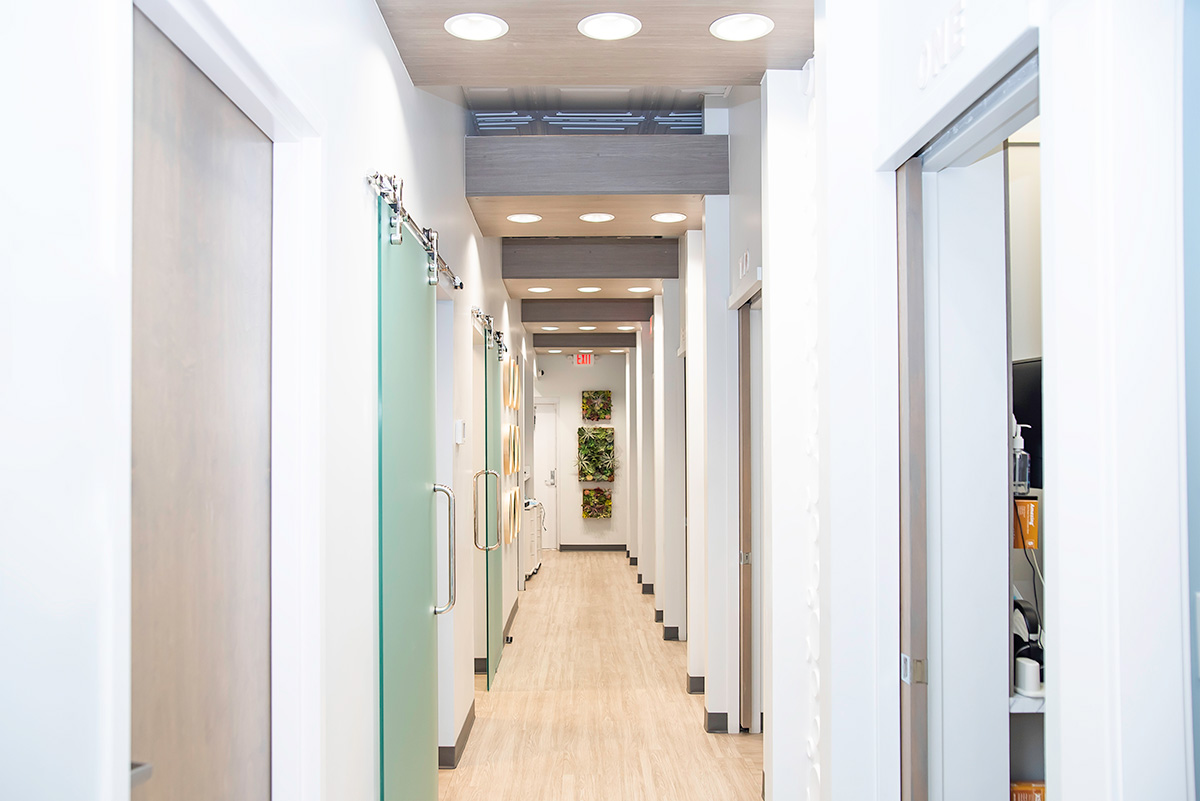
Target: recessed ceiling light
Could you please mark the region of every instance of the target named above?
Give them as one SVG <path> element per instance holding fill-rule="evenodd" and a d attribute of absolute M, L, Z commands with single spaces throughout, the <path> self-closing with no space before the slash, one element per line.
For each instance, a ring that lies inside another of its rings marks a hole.
<path fill-rule="evenodd" d="M 540 330 L 547 331 L 558 331 L 560 327 L 556 326 L 542 326 Z"/>
<path fill-rule="evenodd" d="M 473 41 L 486 41 L 496 39 L 506 34 L 509 29 L 508 24 L 502 19 L 493 15 L 481 13 L 465 13 L 450 17 L 444 24 L 445 31 L 458 38 Z"/>
<path fill-rule="evenodd" d="M 623 325 L 618 327 L 618 331 L 632 331 L 636 329 L 636 327 L 632 325 Z"/>
<path fill-rule="evenodd" d="M 533 287 L 529 287 L 528 291 L 534 293 L 542 294 L 543 293 L 548 293 L 552 291 L 552 288 L 548 287 L 540 286 L 535 286 Z"/>
<path fill-rule="evenodd" d="M 620 354 L 626 352 L 622 349 L 614 349 L 610 350 L 610 353 Z"/>
<path fill-rule="evenodd" d="M 651 216 L 651 219 L 656 222 L 663 223 L 677 223 L 685 221 L 687 219 L 687 215 L 675 212 L 665 212 L 663 213 L 658 213 Z"/>
<path fill-rule="evenodd" d="M 710 33 L 717 38 L 728 41 L 741 42 L 757 39 L 767 35 L 773 30 L 775 23 L 768 17 L 760 14 L 746 13 L 739 13 L 726 16 L 718 19 L 711 24 Z"/>
<path fill-rule="evenodd" d="M 631 287 L 628 291 L 635 293 L 646 293 L 652 291 L 652 287 L 640 286 L 635 287 Z"/>
<path fill-rule="evenodd" d="M 580 348 L 579 353 L 591 353 L 594 352 L 590 349 L 581 349 Z"/>
<path fill-rule="evenodd" d="M 507 220 L 514 223 L 523 224 L 527 224 L 539 222 L 543 219 L 540 215 L 529 213 L 518 213 L 518 214 L 507 215 Z"/>
<path fill-rule="evenodd" d="M 609 213 L 588 213 L 580 215 L 579 219 L 585 222 L 594 223 L 601 223 L 611 221 L 614 219 L 614 215 Z"/>
<path fill-rule="evenodd" d="M 596 293 L 601 291 L 601 287 L 589 286 L 582 287 L 578 287 L 578 291 L 582 293 Z"/>
<path fill-rule="evenodd" d="M 562 349 L 550 349 L 547 353 L 553 354 L 557 354 L 562 353 Z"/>
<path fill-rule="evenodd" d="M 592 331 L 596 330 L 597 326 L 579 326 L 579 330 L 584 331 Z"/>
<path fill-rule="evenodd" d="M 578 30 L 587 37 L 599 40 L 610 41 L 625 39 L 633 36 L 641 30 L 642 24 L 639 19 L 629 14 L 614 12 L 605 12 L 587 16 L 578 23 Z"/>

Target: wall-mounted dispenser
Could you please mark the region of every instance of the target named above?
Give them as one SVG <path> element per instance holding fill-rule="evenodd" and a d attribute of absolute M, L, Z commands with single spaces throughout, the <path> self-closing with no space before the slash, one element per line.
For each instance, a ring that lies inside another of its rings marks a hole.
<path fill-rule="evenodd" d="M 1012 414 L 1011 419 L 1012 462 L 1013 473 L 1012 478 L 1012 492 L 1017 495 L 1025 495 L 1029 493 L 1030 487 L 1030 458 L 1024 447 L 1024 441 L 1022 429 L 1031 429 L 1030 425 L 1018 424 L 1016 417 Z"/>

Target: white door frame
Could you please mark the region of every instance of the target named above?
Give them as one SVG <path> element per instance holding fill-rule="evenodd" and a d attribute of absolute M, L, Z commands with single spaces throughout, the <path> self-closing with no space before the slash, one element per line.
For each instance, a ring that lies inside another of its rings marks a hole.
<path fill-rule="evenodd" d="M 321 412 L 323 404 L 323 227 L 321 209 L 321 137 L 324 121 L 278 72 L 230 31 L 207 0 L 131 0 L 135 5 L 273 141 L 271 416 L 271 744 L 272 796 L 279 799 L 318 799 L 321 789 L 321 607 L 322 591 L 321 550 L 323 507 Z"/>
<path fill-rule="evenodd" d="M 552 548 L 558 551 L 561 537 L 560 530 L 560 522 L 561 518 L 559 489 L 561 468 L 558 464 L 557 427 L 558 416 L 561 410 L 559 398 L 535 398 L 534 415 L 535 420 L 534 435 L 535 473 L 538 469 L 536 462 L 536 448 L 537 426 L 536 422 L 537 406 L 553 406 L 556 424 L 555 437 L 555 484 L 553 491 L 555 495 L 554 518 L 552 522 L 553 534 L 553 541 Z M 540 494 L 544 493 L 544 484 L 539 487 L 535 486 L 535 491 Z M 543 540 L 542 547 L 547 548 L 552 547 Z"/>

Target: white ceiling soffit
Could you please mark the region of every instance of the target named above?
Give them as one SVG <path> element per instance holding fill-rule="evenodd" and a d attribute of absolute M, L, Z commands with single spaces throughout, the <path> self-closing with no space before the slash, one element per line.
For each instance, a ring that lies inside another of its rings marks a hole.
<path fill-rule="evenodd" d="M 580 20 L 596 12 L 614 10 L 592 0 L 494 0 L 468 4 L 454 0 L 377 0 L 409 75 L 417 86 L 694 86 L 757 85 L 766 68 L 800 69 L 813 54 L 813 0 L 767 0 L 731 3 L 714 0 L 646 0 L 625 6 L 643 23 L 640 32 L 627 39 L 606 42 L 585 37 L 576 29 Z M 773 31 L 761 39 L 745 42 L 722 41 L 709 33 L 710 24 L 724 15 L 746 12 L 764 14 L 775 22 Z M 466 12 L 481 12 L 498 16 L 508 23 L 508 33 L 490 41 L 466 41 L 448 34 L 443 26 L 449 17 Z"/>

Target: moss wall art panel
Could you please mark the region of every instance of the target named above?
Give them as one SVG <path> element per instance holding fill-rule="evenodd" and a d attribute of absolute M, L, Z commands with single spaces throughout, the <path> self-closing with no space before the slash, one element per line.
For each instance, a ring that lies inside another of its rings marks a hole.
<path fill-rule="evenodd" d="M 582 490 L 582 517 L 590 519 L 612 518 L 612 490 L 600 488 L 592 488 Z"/>
<path fill-rule="evenodd" d="M 581 407 L 582 419 L 586 421 L 595 421 L 610 420 L 612 416 L 612 392 L 608 390 L 591 390 L 582 392 L 582 402 Z"/>
<path fill-rule="evenodd" d="M 578 432 L 578 455 L 577 459 L 578 477 L 579 481 L 593 481 L 610 482 L 614 481 L 617 464 L 615 449 L 615 429 L 610 427 L 579 427 Z"/>

